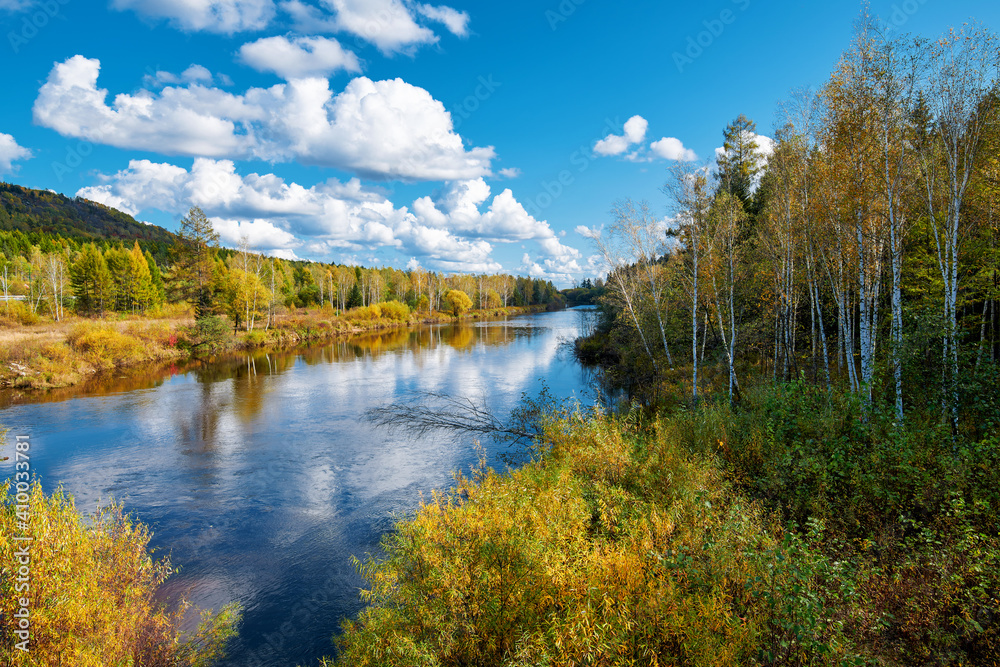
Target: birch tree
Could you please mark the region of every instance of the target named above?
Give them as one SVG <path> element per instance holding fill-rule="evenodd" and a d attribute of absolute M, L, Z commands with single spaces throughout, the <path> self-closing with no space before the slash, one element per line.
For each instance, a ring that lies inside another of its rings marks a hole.
<path fill-rule="evenodd" d="M 703 243 L 711 201 L 708 178 L 705 168 L 696 169 L 685 163 L 678 163 L 670 170 L 670 178 L 662 189 L 672 199 L 675 209 L 675 233 L 680 242 L 687 272 L 687 287 L 691 305 L 692 385 L 692 400 L 696 405 L 698 398 L 698 314 L 700 304 L 699 290 L 700 260 L 704 250 Z"/>
<path fill-rule="evenodd" d="M 933 233 L 937 262 L 943 285 L 944 336 L 942 345 L 943 391 L 954 430 L 958 425 L 958 397 L 957 390 L 959 350 L 957 315 L 960 276 L 959 267 L 963 249 L 962 243 L 969 233 L 969 223 L 961 215 L 994 99 L 989 93 L 995 91 L 998 62 L 997 40 L 989 30 L 979 25 L 967 25 L 958 31 L 951 30 L 928 47 L 929 68 L 922 92 L 930 114 L 930 124 L 917 143 L 928 215 Z"/>
<path fill-rule="evenodd" d="M 658 366 L 641 322 L 639 310 L 639 294 L 640 284 L 632 267 L 634 260 L 631 256 L 625 239 L 612 227 L 606 232 L 597 232 L 591 235 L 592 242 L 600 255 L 608 272 L 607 283 L 623 304 L 623 309 L 637 331 L 645 352 L 653 368 L 654 372 L 658 372 Z"/>
<path fill-rule="evenodd" d="M 628 198 L 616 203 L 611 211 L 615 222 L 609 232 L 620 236 L 626 245 L 629 254 L 635 262 L 637 271 L 643 278 L 644 285 L 652 302 L 652 313 L 658 325 L 662 346 L 670 368 L 675 367 L 668 344 L 665 321 L 667 302 L 665 295 L 669 288 L 665 265 L 659 260 L 667 254 L 667 240 L 665 223 L 653 216 L 646 201 L 637 204 Z"/>

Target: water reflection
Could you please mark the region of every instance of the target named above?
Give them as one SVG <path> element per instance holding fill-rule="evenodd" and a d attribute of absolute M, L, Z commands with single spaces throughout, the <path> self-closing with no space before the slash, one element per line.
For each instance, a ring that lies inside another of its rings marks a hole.
<path fill-rule="evenodd" d="M 342 619 L 359 611 L 358 581 L 348 557 L 376 550 L 379 537 L 392 526 L 395 514 L 414 510 L 421 493 L 450 484 L 450 473 L 475 461 L 472 443 L 430 436 L 417 440 L 373 430 L 360 416 L 371 407 L 397 401 L 418 390 L 485 397 L 502 412 L 511 409 L 523 392 L 536 393 L 543 380 L 556 396 L 579 395 L 587 380 L 564 343 L 577 335 L 589 315 L 574 310 L 501 321 L 378 332 L 293 351 L 261 351 L 159 369 L 145 376 L 117 377 L 70 392 L 52 392 L 29 404 L 27 396 L 7 397 L 0 423 L 32 435 L 32 463 L 49 490 L 61 481 L 83 509 L 112 494 L 154 529 L 153 546 L 168 550 L 182 571 L 171 582 L 171 591 L 189 590 L 198 606 L 215 608 L 236 599 L 246 607 L 245 620 L 229 665 L 307 665 L 331 651 L 330 638 Z M 0 464 L 0 476 L 10 475 L 9 464 Z"/>

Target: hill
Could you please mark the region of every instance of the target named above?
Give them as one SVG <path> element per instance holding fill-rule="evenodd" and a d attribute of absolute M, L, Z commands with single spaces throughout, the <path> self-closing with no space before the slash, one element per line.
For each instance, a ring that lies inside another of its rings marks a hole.
<path fill-rule="evenodd" d="M 176 236 L 164 228 L 139 222 L 129 215 L 107 206 L 81 198 L 72 198 L 48 191 L 31 189 L 12 184 L 0 182 L 0 231 L 19 231 L 26 234 L 39 232 L 85 242 L 108 240 L 129 243 L 137 239 L 143 247 L 165 248 L 174 243 Z"/>

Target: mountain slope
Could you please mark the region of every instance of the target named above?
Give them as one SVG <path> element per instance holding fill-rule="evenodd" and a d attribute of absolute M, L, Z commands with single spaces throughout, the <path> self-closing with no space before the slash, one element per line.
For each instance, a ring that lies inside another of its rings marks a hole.
<path fill-rule="evenodd" d="M 85 241 L 96 241 L 101 239 L 129 241 L 138 240 L 144 244 L 168 246 L 174 243 L 176 236 L 164 228 L 141 223 L 125 213 L 92 201 L 80 198 L 69 198 L 63 195 L 47 191 L 25 188 L 17 185 L 0 182 L 0 230 L 10 231 L 17 230 L 25 233 L 40 232 Z"/>

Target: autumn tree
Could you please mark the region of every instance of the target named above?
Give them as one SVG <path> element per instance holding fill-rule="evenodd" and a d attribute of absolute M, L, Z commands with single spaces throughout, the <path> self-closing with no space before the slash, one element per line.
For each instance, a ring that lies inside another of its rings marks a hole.
<path fill-rule="evenodd" d="M 109 269 L 102 252 L 92 243 L 87 243 L 83 248 L 77 260 L 70 268 L 71 287 L 76 298 L 76 308 L 78 312 L 89 314 L 94 312 L 101 314 L 112 301 L 114 292 L 114 287 Z"/>
<path fill-rule="evenodd" d="M 918 136 L 917 142 L 928 217 L 931 224 L 938 267 L 943 285 L 943 311 L 945 328 L 942 346 L 943 388 L 953 427 L 957 429 L 959 358 L 958 304 L 960 277 L 959 266 L 972 219 L 961 215 L 995 99 L 999 56 L 996 37 L 987 29 L 979 25 L 968 25 L 957 31 L 952 30 L 928 47 L 929 71 L 924 80 L 922 96 L 929 113 L 929 124 Z"/>
<path fill-rule="evenodd" d="M 459 317 L 470 310 L 473 305 L 472 300 L 465 291 L 454 289 L 450 289 L 442 296 L 442 306 L 446 312 L 450 312 L 455 317 Z"/>

